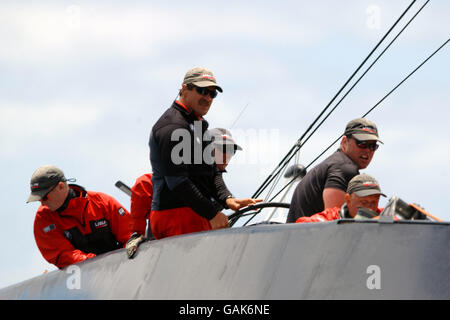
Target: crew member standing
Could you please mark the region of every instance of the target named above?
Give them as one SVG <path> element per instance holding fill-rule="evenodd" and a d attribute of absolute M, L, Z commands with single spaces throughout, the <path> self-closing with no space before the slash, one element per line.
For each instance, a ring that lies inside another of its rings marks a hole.
<path fill-rule="evenodd" d="M 193 232 L 229 227 L 227 216 L 221 211 L 221 207 L 237 210 L 248 205 L 261 201 L 249 198 L 243 199 L 235 199 L 227 188 L 222 178 L 216 179 L 218 172 L 212 153 L 211 138 L 207 132 L 208 122 L 203 118 L 209 110 L 214 99 L 222 89 L 217 83 L 213 73 L 206 68 L 198 67 L 190 70 L 186 73 L 179 93 L 180 97 L 160 118 L 154 125 L 151 131 L 149 144 L 150 150 L 150 158 L 153 174 L 153 195 L 152 210 L 150 219 L 152 232 L 156 239 Z"/>
<path fill-rule="evenodd" d="M 128 258 L 134 258 L 140 244 L 148 240 L 154 239 L 151 229 L 150 224 L 146 225 L 150 220 L 151 205 L 153 196 L 152 173 L 148 173 L 142 175 L 137 178 L 135 183 L 131 189 L 131 236 L 126 245 Z M 236 151 L 243 149 L 234 140 L 229 130 L 222 128 L 214 128 L 209 131 L 212 141 L 214 147 L 213 151 L 216 165 L 219 171 L 219 175 L 216 175 L 216 179 L 222 179 L 221 175 L 226 172 L 226 168 Z M 224 209 L 220 206 L 219 210 Z M 145 236 L 146 230 L 147 225 L 147 233 Z"/>

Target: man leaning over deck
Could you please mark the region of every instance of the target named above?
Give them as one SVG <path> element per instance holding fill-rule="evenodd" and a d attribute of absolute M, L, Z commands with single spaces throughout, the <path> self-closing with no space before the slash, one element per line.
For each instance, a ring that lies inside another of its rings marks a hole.
<path fill-rule="evenodd" d="M 330 156 L 306 174 L 304 178 L 299 182 L 292 197 L 290 208 L 286 223 L 294 222 L 300 217 L 305 216 L 307 217 L 328 208 L 339 207 L 344 204 L 346 191 L 349 181 L 355 176 L 359 174 L 359 169 L 364 169 L 369 165 L 378 147 L 378 142 L 382 143 L 379 139 L 378 134 L 378 130 L 375 123 L 364 118 L 357 118 L 348 123 L 341 141 L 340 148 Z"/>

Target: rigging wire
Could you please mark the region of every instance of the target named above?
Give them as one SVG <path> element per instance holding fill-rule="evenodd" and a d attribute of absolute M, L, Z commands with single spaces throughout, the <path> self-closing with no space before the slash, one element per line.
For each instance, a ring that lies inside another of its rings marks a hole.
<path fill-rule="evenodd" d="M 338 102 L 322 120 L 319 124 L 302 143 L 301 146 L 303 146 L 312 136 L 336 109 L 340 104 L 347 96 L 359 82 L 367 73 L 373 66 L 383 55 L 387 50 L 396 40 L 416 17 L 428 3 L 431 0 L 427 0 L 422 6 L 415 14 L 405 25 L 399 32 L 386 47 L 378 56 L 366 70 L 350 88 Z"/>
<path fill-rule="evenodd" d="M 275 182 L 273 183 L 266 196 L 269 197 L 270 197 L 276 186 L 279 182 L 284 173 L 287 169 L 287 166 L 284 166 L 282 169 L 281 173 L 277 175 Z M 248 215 L 253 215 L 242 225 L 245 226 L 250 222 L 252 221 L 254 217 L 261 212 L 261 209 L 253 213 L 249 213 Z M 274 197 L 272 199 L 276 197 L 274 195 Z"/>
<path fill-rule="evenodd" d="M 339 101 L 319 124 L 303 143 L 299 143 L 300 139 L 293 148 L 298 147 L 294 154 L 290 156 L 284 165 L 284 169 L 295 154 L 298 157 L 299 150 L 310 138 L 337 107 L 356 85 L 365 75 L 395 41 L 422 10 L 427 5 L 430 0 L 427 0 L 422 6 L 407 23 L 394 38 L 378 56 L 374 61 L 358 79 Z M 426 59 L 407 76 L 400 82 L 377 103 L 366 113 L 361 117 L 365 117 L 387 98 L 391 94 L 418 70 L 450 41 L 450 39 L 448 39 Z M 342 136 L 342 134 L 305 168 L 307 169 L 335 144 Z M 279 191 L 268 201 L 271 202 L 291 184 L 296 180 L 293 178 Z M 246 225 L 260 212 L 260 210 L 252 214 L 254 215 L 243 224 Z M 276 176 L 278 176 L 277 182 L 274 185 L 278 183 L 279 179 L 279 174 L 283 167 L 278 172 Z M 273 192 L 274 186 L 270 190 L 270 194 Z M 289 152 L 285 158 L 289 156 Z M 329 105 L 324 109 L 328 108 Z M 307 133 L 305 133 L 302 137 Z M 272 177 L 271 181 L 273 181 Z"/>
<path fill-rule="evenodd" d="M 230 130 L 234 128 L 235 125 L 239 119 L 250 103 L 249 101 L 240 112 L 237 117 L 234 121 L 230 127 Z"/>
<path fill-rule="evenodd" d="M 364 118 L 383 102 L 386 98 L 390 95 L 418 70 L 427 62 L 438 52 L 446 45 L 450 42 L 450 37 L 437 49 L 430 55 L 411 72 L 391 90 L 362 116 Z M 339 141 L 343 135 L 342 133 L 337 139 L 333 142 L 321 153 L 312 161 L 306 166 L 307 169 L 332 147 L 335 143 Z M 292 179 L 273 197 L 268 201 L 270 202 L 284 190 L 288 187 L 287 186 L 294 182 L 295 179 Z"/>
<path fill-rule="evenodd" d="M 358 67 L 338 91 L 332 99 L 316 118 L 312 123 L 297 141 L 294 146 L 290 149 L 286 155 L 272 172 L 261 185 L 253 195 L 252 198 L 258 197 L 267 187 L 271 183 L 275 177 L 279 175 L 282 168 L 287 165 L 292 158 L 298 151 L 302 145 L 301 141 L 308 133 L 319 120 L 329 107 L 359 71 L 367 61 L 391 32 L 409 10 L 416 1 L 417 0 L 413 0 L 410 4 L 382 38 Z"/>

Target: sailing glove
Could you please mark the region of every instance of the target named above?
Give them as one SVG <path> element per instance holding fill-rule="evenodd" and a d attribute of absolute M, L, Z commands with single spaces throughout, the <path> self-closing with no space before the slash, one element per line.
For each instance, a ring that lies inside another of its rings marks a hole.
<path fill-rule="evenodd" d="M 129 239 L 126 244 L 127 256 L 130 259 L 132 259 L 137 251 L 139 245 L 147 240 L 144 236 L 134 232 Z"/>

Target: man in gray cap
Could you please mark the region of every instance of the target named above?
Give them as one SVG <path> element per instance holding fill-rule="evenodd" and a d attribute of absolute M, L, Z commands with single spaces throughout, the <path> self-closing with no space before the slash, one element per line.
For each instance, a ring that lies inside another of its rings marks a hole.
<path fill-rule="evenodd" d="M 355 176 L 359 174 L 359 170 L 367 167 L 370 163 L 378 146 L 378 142 L 382 143 L 379 138 L 376 124 L 364 118 L 357 118 L 348 123 L 341 141 L 340 148 L 334 153 L 307 173 L 303 179 L 299 182 L 294 192 L 291 202 L 290 208 L 286 222 L 295 222 L 299 217 L 308 216 L 328 208 L 341 207 L 344 202 L 347 187 L 350 180 Z"/>
<path fill-rule="evenodd" d="M 211 136 L 214 148 L 214 152 L 215 160 L 217 166 L 220 172 L 226 172 L 226 168 L 235 152 L 243 149 L 235 141 L 232 136 L 229 130 L 222 128 L 215 128 L 208 131 Z"/>
<path fill-rule="evenodd" d="M 173 102 L 172 106 L 162 115 L 152 128 L 149 142 L 151 163 L 153 174 L 152 178 L 153 190 L 152 210 L 150 218 L 152 232 L 156 239 L 188 233 L 229 227 L 227 216 L 221 211 L 221 207 L 237 210 L 248 205 L 256 203 L 256 199 L 236 199 L 227 188 L 220 176 L 212 156 L 211 140 L 205 139 L 208 123 L 204 118 L 218 92 L 223 92 L 211 70 L 199 66 L 190 70 L 185 74 L 179 94 L 181 99 Z"/>
<path fill-rule="evenodd" d="M 130 214 L 119 202 L 110 196 L 99 192 L 87 191 L 79 185 L 66 183 L 75 180 L 66 178 L 62 170 L 52 165 L 46 165 L 39 168 L 33 173 L 30 183 L 31 192 L 26 203 L 40 200 L 41 204 L 36 213 L 34 224 L 34 234 L 37 245 L 41 253 L 46 260 L 60 268 L 91 258 L 97 255 L 123 247 L 130 236 Z"/>
<path fill-rule="evenodd" d="M 218 92 L 223 92 L 222 88 L 216 84 L 216 80 L 212 72 L 208 69 L 200 67 L 196 67 L 187 72 L 182 83 L 182 87 L 179 93 L 181 106 L 189 110 L 199 119 L 205 115 L 206 115 L 210 108 L 214 98 L 216 98 Z"/>
<path fill-rule="evenodd" d="M 318 222 L 334 220 L 345 218 L 353 218 L 357 219 L 370 218 L 377 218 L 383 209 L 378 207 L 380 196 L 385 196 L 381 191 L 377 180 L 368 174 L 360 174 L 350 180 L 345 196 L 345 203 L 340 207 L 335 207 L 326 209 L 309 217 L 299 217 L 296 222 L 300 223 L 307 222 Z"/>

